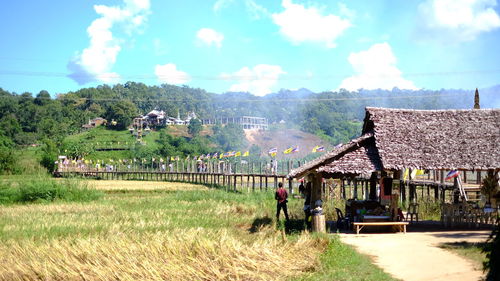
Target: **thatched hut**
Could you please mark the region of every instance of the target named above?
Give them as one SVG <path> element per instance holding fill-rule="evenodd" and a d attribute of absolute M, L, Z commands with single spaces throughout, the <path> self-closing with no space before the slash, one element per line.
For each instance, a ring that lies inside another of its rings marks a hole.
<path fill-rule="evenodd" d="M 331 178 L 363 176 L 368 179 L 372 178 L 370 186 L 370 197 L 373 196 L 377 178 L 388 177 L 399 179 L 403 168 L 437 170 L 472 170 L 477 171 L 488 170 L 497 173 L 500 169 L 500 109 L 450 110 L 420 110 L 379 108 L 367 107 L 361 136 L 292 171 L 288 174 L 288 178 L 300 178 L 306 176 L 313 184 L 313 199 L 319 199 L 321 195 L 321 178 Z"/>

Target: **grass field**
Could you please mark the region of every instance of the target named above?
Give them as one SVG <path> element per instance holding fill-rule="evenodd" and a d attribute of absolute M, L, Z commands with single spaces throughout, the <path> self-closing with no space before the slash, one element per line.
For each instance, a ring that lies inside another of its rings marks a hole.
<path fill-rule="evenodd" d="M 271 192 L 259 192 L 247 194 L 232 193 L 196 185 L 176 183 L 144 182 L 92 181 L 89 185 L 105 192 L 105 196 L 100 200 L 82 203 L 56 202 L 49 203 L 0 206 L 0 280 L 221 280 L 390 280 L 389 276 L 370 263 L 369 259 L 359 255 L 351 248 L 341 244 L 335 236 L 313 235 L 297 231 L 285 234 L 284 229 L 276 226 L 274 215 L 274 200 Z M 291 199 L 292 222 L 299 225 L 302 214 L 298 200 Z"/>

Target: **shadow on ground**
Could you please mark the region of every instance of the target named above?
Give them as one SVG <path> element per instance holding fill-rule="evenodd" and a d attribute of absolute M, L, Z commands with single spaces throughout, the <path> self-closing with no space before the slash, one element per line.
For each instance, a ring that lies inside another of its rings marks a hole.
<path fill-rule="evenodd" d="M 272 219 L 266 216 L 261 218 L 257 218 L 253 221 L 252 225 L 249 230 L 250 233 L 254 233 L 258 232 L 263 228 L 272 224 Z"/>

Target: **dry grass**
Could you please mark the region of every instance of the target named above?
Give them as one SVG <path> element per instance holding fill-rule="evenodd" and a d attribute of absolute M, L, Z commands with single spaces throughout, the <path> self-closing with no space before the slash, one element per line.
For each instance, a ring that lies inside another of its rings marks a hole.
<path fill-rule="evenodd" d="M 249 244 L 243 243 L 225 231 L 220 231 L 208 234 L 203 229 L 168 233 L 153 233 L 132 237 L 124 235 L 102 238 L 83 239 L 56 241 L 40 244 L 30 241 L 4 243 L 0 248 L 2 259 L 0 275 L 1 280 L 172 280 L 283 280 L 299 274 L 303 271 L 312 269 L 318 262 L 317 253 L 325 248 L 326 243 L 319 243 L 308 236 L 302 236 L 295 242 L 282 241 L 279 235 L 268 238 L 261 237 Z"/>
<path fill-rule="evenodd" d="M 273 211 L 274 201 L 270 193 L 241 194 L 229 193 L 219 190 L 208 190 L 200 186 L 175 183 L 135 182 L 139 187 L 128 181 L 120 182 L 96 181 L 92 184 L 97 188 L 109 191 L 102 200 L 86 203 L 57 202 L 46 204 L 0 206 L 0 280 L 284 280 L 318 268 L 320 253 L 327 247 L 328 239 L 312 237 L 308 235 L 284 236 L 273 223 L 260 227 L 255 234 L 248 231 L 254 219 L 264 217 Z"/>
<path fill-rule="evenodd" d="M 89 185 L 94 187 L 99 190 L 111 191 L 118 190 L 140 191 L 163 190 L 173 191 L 182 190 L 186 191 L 199 190 L 207 190 L 207 187 L 200 185 L 185 183 L 160 182 L 156 181 L 141 181 L 119 180 L 108 181 L 102 180 L 88 180 Z"/>

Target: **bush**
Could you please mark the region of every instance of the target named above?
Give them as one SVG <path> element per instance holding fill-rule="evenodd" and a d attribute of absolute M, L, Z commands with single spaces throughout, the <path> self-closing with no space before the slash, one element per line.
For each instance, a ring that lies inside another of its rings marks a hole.
<path fill-rule="evenodd" d="M 22 182 L 15 182 L 13 183 L 0 185 L 0 204 L 37 202 L 61 200 L 64 201 L 74 201 L 85 202 L 99 199 L 102 195 L 102 192 L 96 190 L 88 187 L 85 183 L 75 180 L 66 180 L 61 182 L 48 178 L 40 178 Z"/>
<path fill-rule="evenodd" d="M 484 270 L 488 272 L 485 280 L 489 281 L 500 280 L 500 223 L 497 223 L 495 228 L 492 233 L 484 251 L 486 254 L 487 261 L 484 264 Z"/>

